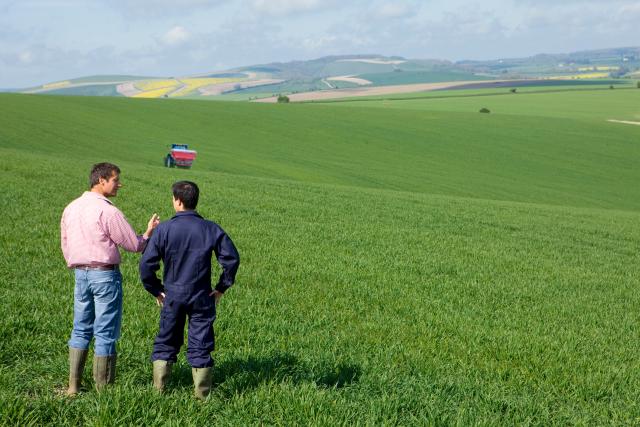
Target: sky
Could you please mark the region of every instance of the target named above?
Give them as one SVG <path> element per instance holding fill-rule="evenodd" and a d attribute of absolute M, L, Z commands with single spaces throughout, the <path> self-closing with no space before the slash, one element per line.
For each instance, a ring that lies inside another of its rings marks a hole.
<path fill-rule="evenodd" d="M 634 0 L 365 0 L 0 0 L 0 88 L 20 88 L 89 75 L 116 74 L 151 76 L 183 76 L 223 70 L 239 66 L 313 59 L 328 55 L 373 54 L 419 59 L 443 59 L 452 60 L 524 57 L 541 53 L 566 53 L 583 50 L 640 45 L 640 1 Z"/>

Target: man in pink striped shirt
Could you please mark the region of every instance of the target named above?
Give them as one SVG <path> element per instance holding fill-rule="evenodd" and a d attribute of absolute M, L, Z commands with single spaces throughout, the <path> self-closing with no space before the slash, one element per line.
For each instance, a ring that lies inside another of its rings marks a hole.
<path fill-rule="evenodd" d="M 115 381 L 116 343 L 119 337 L 122 312 L 122 276 L 119 270 L 120 256 L 118 246 L 130 252 L 142 252 L 159 221 L 158 215 L 153 214 L 143 235 L 137 235 L 120 210 L 107 199 L 115 196 L 122 185 L 119 178 L 120 170 L 117 166 L 109 163 L 100 163 L 93 166 L 90 175 L 90 190 L 69 204 L 64 210 L 61 221 L 61 248 L 68 267 L 74 269 L 75 277 L 73 330 L 69 342 L 70 373 L 68 395 L 78 393 L 90 342 L 95 337 L 93 374 L 97 390 Z"/>

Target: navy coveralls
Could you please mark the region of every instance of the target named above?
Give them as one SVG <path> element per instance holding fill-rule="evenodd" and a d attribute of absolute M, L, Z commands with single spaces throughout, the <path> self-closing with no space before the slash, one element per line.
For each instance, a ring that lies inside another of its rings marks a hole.
<path fill-rule="evenodd" d="M 178 352 L 183 342 L 185 318 L 189 317 L 187 357 L 189 364 L 195 368 L 210 367 L 214 364 L 210 354 L 214 348 L 213 324 L 216 314 L 214 298 L 211 294 L 211 257 L 214 252 L 223 271 L 215 288 L 222 293 L 233 284 L 239 264 L 239 255 L 232 241 L 218 224 L 204 219 L 195 211 L 178 212 L 171 219 L 158 225 L 148 243 L 140 261 L 140 276 L 145 289 L 155 296 L 165 292 L 164 304 L 161 311 L 159 332 L 154 343 L 152 361 L 161 360 L 176 362 Z M 164 263 L 163 282 L 155 275 L 160 266 L 160 260 Z"/>

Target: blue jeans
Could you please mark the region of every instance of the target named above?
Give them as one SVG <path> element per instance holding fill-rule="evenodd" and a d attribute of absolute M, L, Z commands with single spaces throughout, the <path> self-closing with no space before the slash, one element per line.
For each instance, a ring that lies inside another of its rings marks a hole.
<path fill-rule="evenodd" d="M 116 343 L 120 336 L 122 309 L 122 276 L 119 270 L 106 271 L 75 269 L 74 314 L 73 329 L 68 343 L 69 347 L 81 349 L 88 349 L 92 338 L 95 337 L 95 345 L 94 352 L 96 356 L 108 356 L 116 354 Z"/>

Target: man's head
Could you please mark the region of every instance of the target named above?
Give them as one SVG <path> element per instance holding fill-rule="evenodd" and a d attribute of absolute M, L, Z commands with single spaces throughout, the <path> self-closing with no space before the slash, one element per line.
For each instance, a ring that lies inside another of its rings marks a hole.
<path fill-rule="evenodd" d="M 110 163 L 100 163 L 93 165 L 90 175 L 90 189 L 101 194 L 106 197 L 111 197 L 116 196 L 118 190 L 122 185 L 119 179 L 120 170 L 118 166 Z"/>
<path fill-rule="evenodd" d="M 176 211 L 185 210 L 195 210 L 198 202 L 199 194 L 199 188 L 194 182 L 186 181 L 180 181 L 173 184 L 172 188 L 174 207 Z"/>

